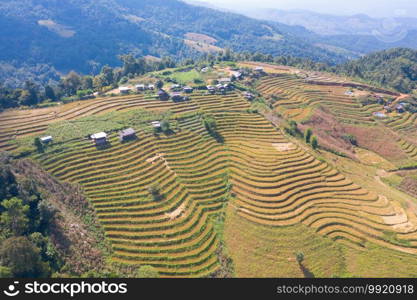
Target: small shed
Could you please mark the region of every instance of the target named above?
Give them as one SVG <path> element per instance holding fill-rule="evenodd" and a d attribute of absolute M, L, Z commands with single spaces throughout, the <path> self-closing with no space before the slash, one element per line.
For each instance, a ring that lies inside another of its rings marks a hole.
<path fill-rule="evenodd" d="M 263 73 L 264 72 L 264 68 L 260 66 L 258 66 L 254 68 L 254 71 L 258 73 Z"/>
<path fill-rule="evenodd" d="M 154 90 L 155 89 L 155 85 L 153 84 L 149 84 L 148 87 L 149 90 Z"/>
<path fill-rule="evenodd" d="M 104 132 L 98 132 L 100 133 L 96 133 L 90 136 L 93 141 L 94 141 L 96 145 L 102 145 L 107 143 L 107 134 Z"/>
<path fill-rule="evenodd" d="M 161 128 L 161 122 L 159 121 L 152 121 L 151 124 L 154 128 L 159 129 Z"/>
<path fill-rule="evenodd" d="M 128 94 L 131 90 L 131 88 L 127 87 L 119 87 L 119 92 L 122 94 Z"/>
<path fill-rule="evenodd" d="M 170 90 L 173 91 L 177 91 L 181 89 L 181 85 L 177 84 L 173 84 L 172 86 L 171 84 Z"/>
<path fill-rule="evenodd" d="M 238 79 L 238 80 L 242 78 L 243 74 L 242 73 L 238 71 L 234 71 L 233 73 L 232 71 L 232 76 L 237 79 Z"/>
<path fill-rule="evenodd" d="M 44 136 L 46 137 L 41 137 L 40 140 L 43 144 L 47 144 L 53 141 L 53 140 L 52 136 Z"/>
<path fill-rule="evenodd" d="M 137 138 L 136 137 L 136 133 L 134 129 L 132 128 L 127 128 L 129 129 L 125 129 L 119 132 L 119 138 L 121 142 L 129 140 Z"/>

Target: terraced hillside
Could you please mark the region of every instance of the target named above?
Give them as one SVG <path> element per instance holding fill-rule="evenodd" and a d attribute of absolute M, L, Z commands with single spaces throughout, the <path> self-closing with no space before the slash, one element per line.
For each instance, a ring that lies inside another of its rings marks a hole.
<path fill-rule="evenodd" d="M 291 74 L 281 74 L 283 75 L 265 77 L 261 80 L 257 88 L 262 95 L 267 96 L 274 96 L 280 99 L 274 103 L 275 107 L 282 107 L 288 110 L 308 107 L 320 105 L 326 108 L 334 114 L 339 120 L 347 123 L 373 125 L 374 121 L 372 113 L 381 109 L 378 105 L 371 105 L 364 107 L 359 104 L 354 98 L 344 95 L 342 91 L 346 91 L 346 88 L 340 87 L 334 87 L 330 88 L 326 86 L 310 84 L 303 79 Z M 293 114 L 292 117 L 298 116 Z"/>
<path fill-rule="evenodd" d="M 302 141 L 287 135 L 250 106 L 238 90 L 224 95 L 208 95 L 203 92 L 194 92 L 188 102 L 160 101 L 148 96 L 136 95 L 91 100 L 51 109 L 4 113 L 0 115 L 2 150 L 15 148 L 15 141 L 50 132 L 59 122 L 87 123 L 109 115 L 109 120 L 125 114 L 136 114 L 138 108 L 149 116 L 160 111 L 166 114 L 172 130 L 154 133 L 148 119 L 132 123 L 138 138 L 128 142 L 121 143 L 116 135 L 120 127 L 109 130 L 109 144 L 105 147 L 97 147 L 82 135 L 48 145 L 43 153 L 32 154 L 33 158 L 58 179 L 80 184 L 96 210 L 98 217 L 113 248 L 112 261 L 129 266 L 152 265 L 165 277 L 194 277 L 211 276 L 223 267 L 220 257 L 224 255 L 224 243 L 231 242 L 232 258 L 244 255 L 236 245 L 246 238 L 251 247 L 257 243 L 276 249 L 275 243 L 283 243 L 276 265 L 284 266 L 295 244 L 306 249 L 311 269 L 319 276 L 344 275 L 344 260 L 349 256 L 365 258 L 373 249 L 382 249 L 399 260 L 413 260 L 417 252 L 417 218 L 413 209 L 379 186 L 361 186 L 339 170 L 334 164 L 306 146 Z M 274 109 L 291 111 L 290 118 L 294 116 L 294 111 L 323 105 L 342 123 L 372 127 L 380 124 L 371 114 L 379 109 L 376 105 L 362 106 L 349 95 L 340 95 L 341 90 L 319 85 L 311 85 L 291 74 L 282 74 L 262 78 L 257 88 L 264 97 L 277 96 Z M 277 275 L 269 269 L 259 271 L 258 276 L 302 276 L 301 272 L 292 267 Z M 411 157 L 417 153 L 405 139 L 397 141 Z M 203 123 L 205 116 L 211 116 L 215 121 L 215 135 Z M 240 263 L 236 265 L 237 275 L 256 276 Z M 232 222 L 226 219 L 226 234 L 221 217 L 230 214 Z M 272 254 L 259 246 L 263 259 Z M 328 253 L 335 254 L 328 262 L 321 258 Z M 277 238 L 276 234 L 297 235 Z"/>
<path fill-rule="evenodd" d="M 64 120 L 74 120 L 85 116 L 101 114 L 112 111 L 124 111 L 136 108 L 142 108 L 154 111 L 164 111 L 169 110 L 173 113 L 180 113 L 190 111 L 195 111 L 216 102 L 218 106 L 214 105 L 209 109 L 215 109 L 223 106 L 241 108 L 241 103 L 236 103 L 234 98 L 237 94 L 227 95 L 221 98 L 225 101 L 220 101 L 215 97 L 205 97 L 205 102 L 198 102 L 199 97 L 198 93 L 191 101 L 176 103 L 169 101 L 159 101 L 150 96 L 144 97 L 143 93 L 137 95 L 103 98 L 86 101 L 80 101 L 56 107 L 44 109 L 24 110 L 18 111 L 14 110 L 6 112 L 0 114 L 0 150 L 12 150 L 16 148 L 15 140 L 21 137 L 42 134 L 47 129 L 49 124 L 55 123 Z"/>

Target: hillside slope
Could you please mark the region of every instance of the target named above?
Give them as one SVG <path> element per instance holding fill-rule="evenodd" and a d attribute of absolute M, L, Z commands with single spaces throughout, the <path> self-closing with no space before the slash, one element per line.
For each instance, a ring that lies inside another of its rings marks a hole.
<path fill-rule="evenodd" d="M 391 87 L 405 93 L 408 93 L 417 88 L 417 51 L 415 50 L 403 48 L 397 48 L 374 53 L 366 56 L 358 60 L 351 61 L 338 67 L 337 70 L 350 76 L 354 76 L 383 85 Z"/>
<path fill-rule="evenodd" d="M 207 35 L 212 39 L 213 45 L 221 48 L 228 47 L 238 51 L 260 51 L 276 55 L 294 55 L 331 62 L 339 62 L 344 60 L 343 56 L 326 51 L 307 43 L 290 32 L 291 28 L 285 25 L 252 19 L 243 16 L 190 5 L 176 0 L 160 0 L 156 1 L 144 0 L 71 0 L 63 2 L 58 0 L 6 0 L 0 2 L 0 61 L 12 63 L 17 67 L 23 64 L 48 64 L 61 71 L 77 70 L 85 73 L 96 72 L 105 64 L 118 65 L 117 55 L 131 53 L 138 55 L 151 55 L 160 57 L 169 55 L 181 58 L 197 56 L 201 48 L 194 47 L 186 37 L 187 33 L 195 33 Z M 205 42 L 197 40 L 200 44 Z"/>
<path fill-rule="evenodd" d="M 86 100 L 44 109 L 7 111 L 0 114 L 0 147 L 21 155 L 29 155 L 59 180 L 81 185 L 86 196 L 91 202 L 113 250 L 108 260 L 133 269 L 145 265 L 152 265 L 163 277 L 242 276 L 392 276 L 409 276 L 414 273 L 417 250 L 417 200 L 387 184 L 385 174 L 397 167 L 416 162 L 417 148 L 401 134 L 404 129 L 410 137 L 417 114 L 391 112 L 383 123 L 373 114 L 381 111 L 384 105 L 376 101 L 362 102 L 366 87 L 354 88 L 348 78 L 285 67 L 263 64 L 267 75 L 246 70 L 245 78 L 234 83 L 238 88 L 212 94 L 198 88 L 190 77 L 182 82 L 196 87 L 186 100 L 161 100 L 151 91 L 137 91 L 130 94 Z M 320 147 L 316 149 L 286 125 L 295 120 L 298 132 L 310 127 L 319 139 Z M 207 81 L 229 74 L 237 64 L 225 62 L 213 67 Z M 100 130 L 108 133 L 107 145 L 96 145 L 85 137 Z M 39 149 L 33 145 L 34 136 L 53 135 L 53 143 Z M 136 139 L 121 141 L 117 135 L 120 130 L 129 127 L 136 129 Z M 348 134 L 355 135 L 358 146 L 342 144 Z M 395 269 L 377 265 L 382 258 L 395 264 Z M 294 260 L 297 251 L 306 255 L 303 266 Z M 185 76 L 182 68 L 170 70 L 170 77 Z M 154 129 L 151 121 L 162 120 L 165 129 Z M 381 93 L 381 100 L 392 100 L 392 94 Z M 249 102 L 245 91 L 254 93 L 256 98 Z M 149 80 L 162 74 L 164 70 L 147 76 Z M 255 67 L 257 63 L 245 62 L 240 66 Z M 336 141 L 339 148 L 327 150 Z M 356 264 L 357 258 L 367 263 Z"/>

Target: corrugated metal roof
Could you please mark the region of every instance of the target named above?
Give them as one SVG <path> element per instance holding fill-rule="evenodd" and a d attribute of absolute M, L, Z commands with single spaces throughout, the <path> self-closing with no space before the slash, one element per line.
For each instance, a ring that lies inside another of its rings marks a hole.
<path fill-rule="evenodd" d="M 92 135 L 91 136 L 92 139 L 98 139 L 107 138 L 107 134 L 104 132 L 98 132 L 100 133 L 96 133 Z"/>

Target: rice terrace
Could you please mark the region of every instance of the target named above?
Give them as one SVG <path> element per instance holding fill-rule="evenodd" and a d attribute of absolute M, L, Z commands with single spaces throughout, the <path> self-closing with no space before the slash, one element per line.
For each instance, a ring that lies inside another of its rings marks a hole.
<path fill-rule="evenodd" d="M 163 277 L 411 277 L 417 275 L 417 188 L 417 126 L 417 114 L 405 109 L 417 104 L 412 96 L 324 72 L 315 72 L 274 64 L 246 61 L 242 62 L 223 62 L 201 71 L 195 66 L 151 72 L 131 79 L 122 87 L 88 99 L 44 108 L 9 110 L 0 113 L 0 148 L 15 157 L 32 160 L 55 179 L 79 187 L 92 206 L 109 246 L 108 263 L 128 268 L 151 266 Z M 173 84 L 171 78 L 180 78 L 181 83 Z M 164 88 L 155 87 L 159 79 Z"/>

